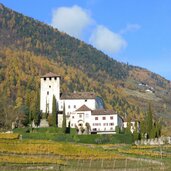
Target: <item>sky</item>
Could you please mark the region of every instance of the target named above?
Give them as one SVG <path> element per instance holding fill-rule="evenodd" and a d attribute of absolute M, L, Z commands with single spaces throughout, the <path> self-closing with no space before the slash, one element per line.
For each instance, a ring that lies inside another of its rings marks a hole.
<path fill-rule="evenodd" d="M 145 68 L 162 76 L 171 81 L 171 0 L 95 0 L 0 0 L 0 3 L 4 4 L 5 6 L 32 18 L 39 20 L 56 28 L 59 30 L 79 39 L 87 43 L 92 45 L 99 50 L 100 50 L 112 58 L 118 61 Z"/>

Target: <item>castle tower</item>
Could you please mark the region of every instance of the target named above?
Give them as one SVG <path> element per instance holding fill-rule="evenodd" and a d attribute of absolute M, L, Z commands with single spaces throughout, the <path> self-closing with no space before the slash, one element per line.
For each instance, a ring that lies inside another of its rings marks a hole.
<path fill-rule="evenodd" d="M 45 75 L 41 77 L 41 82 L 40 99 L 40 111 L 41 109 L 42 113 L 46 113 L 47 112 L 51 114 L 52 112 L 53 94 L 56 98 L 57 103 L 59 102 L 60 96 L 60 76 L 50 72 Z M 58 104 L 57 105 L 58 107 Z"/>

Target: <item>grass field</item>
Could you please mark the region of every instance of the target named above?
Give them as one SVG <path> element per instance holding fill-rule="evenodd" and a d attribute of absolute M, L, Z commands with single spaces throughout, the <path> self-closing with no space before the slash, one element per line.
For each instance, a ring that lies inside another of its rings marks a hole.
<path fill-rule="evenodd" d="M 67 142 L 60 142 L 45 140 L 19 140 L 15 139 L 0 139 L 0 171 L 7 171 L 30 170 L 32 171 L 41 170 L 82 171 L 94 171 L 98 170 L 102 171 L 115 170 L 140 170 L 138 171 L 145 170 L 160 170 L 171 171 L 171 146 L 169 145 L 164 146 L 160 147 L 156 146 L 140 146 L 138 147 L 130 145 L 120 144 L 105 144 L 101 145 L 89 144 L 82 144 Z"/>

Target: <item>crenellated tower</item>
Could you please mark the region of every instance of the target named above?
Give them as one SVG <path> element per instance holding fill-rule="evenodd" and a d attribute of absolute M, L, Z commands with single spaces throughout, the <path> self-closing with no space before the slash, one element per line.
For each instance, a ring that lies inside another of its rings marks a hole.
<path fill-rule="evenodd" d="M 43 76 L 41 78 L 40 101 L 40 111 L 41 109 L 42 113 L 44 113 L 48 112 L 50 115 L 52 112 L 52 108 L 53 98 L 53 94 L 56 98 L 57 105 L 58 107 L 58 103 L 60 99 L 60 76 L 50 72 Z"/>

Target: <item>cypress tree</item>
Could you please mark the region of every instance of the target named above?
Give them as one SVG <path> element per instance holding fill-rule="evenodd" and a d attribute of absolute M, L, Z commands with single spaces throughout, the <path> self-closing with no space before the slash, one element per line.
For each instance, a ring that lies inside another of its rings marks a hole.
<path fill-rule="evenodd" d="M 46 101 L 46 106 L 45 117 L 44 115 L 45 119 L 48 119 L 49 113 L 47 103 Z"/>
<path fill-rule="evenodd" d="M 150 138 L 152 137 L 150 137 L 153 126 L 152 113 L 151 106 L 149 103 L 149 107 L 147 115 L 147 133 Z"/>
<path fill-rule="evenodd" d="M 52 114 L 53 122 L 52 124 L 55 128 L 57 125 L 57 112 L 56 99 L 54 95 L 53 96 L 52 109 Z"/>
<path fill-rule="evenodd" d="M 40 96 L 38 92 L 37 95 L 37 96 L 35 100 L 35 103 L 33 111 L 33 116 L 35 125 L 38 126 L 40 123 Z"/>
<path fill-rule="evenodd" d="M 62 128 L 63 133 L 66 133 L 66 119 L 65 108 L 65 104 L 64 102 L 63 109 L 63 115 Z"/>

